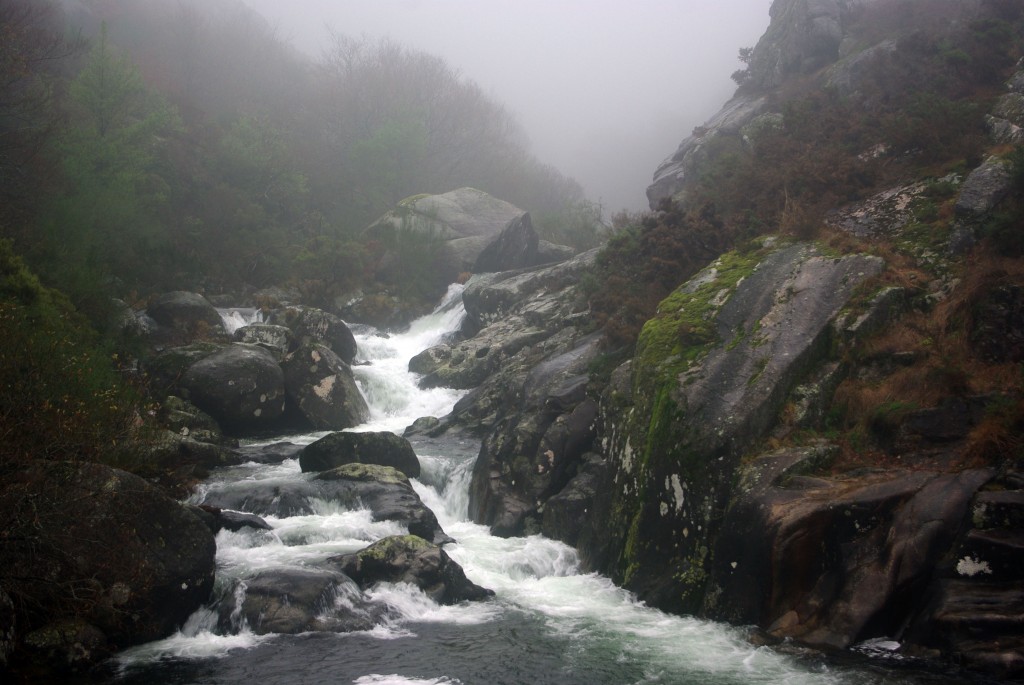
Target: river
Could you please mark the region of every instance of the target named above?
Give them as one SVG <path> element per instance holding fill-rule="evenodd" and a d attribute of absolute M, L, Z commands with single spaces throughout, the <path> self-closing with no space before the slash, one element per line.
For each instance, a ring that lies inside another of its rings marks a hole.
<path fill-rule="evenodd" d="M 389 607 L 387 622 L 373 630 L 345 634 L 256 635 L 244 624 L 229 630 L 217 629 L 217 612 L 211 607 L 198 611 L 175 636 L 122 652 L 113 663 L 112 683 L 290 684 L 341 683 L 502 685 L 554 683 L 588 685 L 658 683 L 686 685 L 955 683 L 964 679 L 917 669 L 902 661 L 849 654 L 838 658 L 797 650 L 752 646 L 743 629 L 652 610 L 599 574 L 581 572 L 574 549 L 539 536 L 503 540 L 468 520 L 468 485 L 479 442 L 443 438 L 413 440 L 424 473 L 413 485 L 449 535 L 459 541 L 445 548 L 475 583 L 496 591 L 494 600 L 441 607 L 410 586 L 379 585 L 368 594 Z M 310 567 L 330 556 L 355 551 L 382 537 L 407 532 L 396 522 L 373 522 L 369 511 L 347 511 L 325 501 L 310 515 L 266 519 L 273 531 L 219 532 L 217 594 L 244 592 L 244 579 L 266 569 Z M 459 286 L 454 286 L 436 312 L 415 322 L 407 333 L 387 337 L 356 327 L 360 359 L 368 364 L 355 367 L 356 377 L 371 409 L 371 421 L 356 430 L 390 430 L 400 433 L 418 417 L 447 415 L 462 393 L 448 389 L 420 390 L 406 366 L 409 358 L 458 329 L 463 313 Z M 272 465 L 251 463 L 218 471 L 198 489 L 193 502 L 218 489 L 244 487 L 246 483 L 305 479 L 295 459 Z M 282 437 L 293 443 L 308 444 L 325 433 Z"/>

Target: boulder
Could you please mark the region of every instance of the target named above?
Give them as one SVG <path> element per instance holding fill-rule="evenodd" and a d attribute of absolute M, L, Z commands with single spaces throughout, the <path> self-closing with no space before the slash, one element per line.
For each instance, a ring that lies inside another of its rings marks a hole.
<path fill-rule="evenodd" d="M 445 255 L 442 261 L 450 272 L 448 281 L 454 281 L 458 273 L 471 271 L 483 250 L 512 222 L 521 219 L 526 212 L 475 188 L 462 188 L 440 195 L 421 195 L 408 198 L 375 222 L 367 229 L 366 234 L 380 239 L 394 234 L 399 231 L 408 231 L 444 242 Z"/>
<path fill-rule="evenodd" d="M 147 314 L 161 326 L 183 334 L 193 336 L 206 332 L 223 332 L 222 319 L 214 306 L 201 295 L 184 291 L 176 291 L 157 296 L 150 301 L 146 310 Z"/>
<path fill-rule="evenodd" d="M 455 542 L 442 529 L 433 512 L 423 504 L 405 475 L 393 467 L 365 464 L 348 464 L 320 473 L 316 478 L 325 499 L 361 503 L 373 512 L 373 519 L 398 521 L 407 525 L 409 532 L 439 545 Z"/>
<path fill-rule="evenodd" d="M 4 547 L 5 564 L 18 569 L 17 578 L 9 578 L 4 590 L 20 607 L 16 625 L 21 636 L 35 634 L 42 649 L 58 644 L 37 631 L 63 631 L 69 620 L 76 621 L 75 634 L 102 635 L 104 646 L 121 648 L 169 636 L 208 599 L 213 588 L 215 565 L 215 536 L 189 508 L 175 501 L 144 480 L 126 472 L 94 463 L 36 462 L 5 479 L 0 496 L 0 512 L 9 536 Z"/>
<path fill-rule="evenodd" d="M 481 587 L 468 580 L 462 567 L 452 560 L 442 548 L 414 535 L 384 538 L 356 553 L 328 559 L 365 590 L 379 582 L 408 583 L 419 588 L 435 602 L 446 605 L 485 599 L 494 595 L 493 591 Z"/>
<path fill-rule="evenodd" d="M 390 432 L 337 432 L 326 436 L 308 445 L 299 455 L 299 462 L 303 472 L 316 471 L 327 471 L 346 464 L 359 463 L 393 467 L 410 478 L 418 478 L 420 474 L 420 463 L 411 445 L 407 439 Z"/>
<path fill-rule="evenodd" d="M 971 172 L 965 180 L 955 206 L 956 215 L 964 221 L 977 221 L 982 219 L 992 211 L 1008 194 L 1012 184 L 1008 163 L 997 157 L 989 157 L 978 167 Z"/>
<path fill-rule="evenodd" d="M 160 421 L 171 431 L 185 438 L 189 438 L 199 442 L 210 443 L 232 447 L 237 447 L 238 443 L 236 439 L 224 436 L 220 427 L 214 419 L 187 400 L 171 395 L 166 397 L 160 407 L 158 414 Z"/>
<path fill-rule="evenodd" d="M 284 326 L 265 323 L 255 323 L 240 327 L 235 331 L 234 336 L 235 341 L 249 344 L 258 345 L 267 349 L 279 360 L 284 358 L 291 347 L 293 334 L 291 330 Z"/>
<path fill-rule="evenodd" d="M 524 268 L 538 264 L 538 250 L 539 238 L 533 227 L 529 214 L 525 213 L 510 222 L 481 252 L 477 258 L 472 269 L 473 273 L 497 272 Z"/>
<path fill-rule="evenodd" d="M 221 624 L 239 630 L 244 622 L 255 634 L 295 634 L 312 631 L 346 632 L 369 630 L 377 624 L 384 614 L 384 608 L 370 604 L 351 580 L 341 573 L 325 569 L 276 569 L 261 572 L 255 576 L 244 580 L 244 596 L 239 607 L 234 592 L 220 604 Z"/>
<path fill-rule="evenodd" d="M 405 524 L 411 533 L 442 545 L 454 540 L 445 534 L 432 511 L 424 505 L 405 475 L 392 467 L 361 464 L 348 464 L 319 474 L 309 481 L 273 481 L 220 483 L 206 492 L 200 504 L 223 509 L 247 512 L 264 516 L 284 517 L 315 514 L 324 502 L 335 504 L 354 510 L 369 509 L 375 521 L 390 520 Z"/>
<path fill-rule="evenodd" d="M 285 401 L 284 374 L 272 354 L 260 346 L 235 343 L 191 365 L 181 379 L 181 385 L 188 393 L 188 398 L 198 407 L 208 413 L 228 430 L 245 431 L 269 426 L 283 414 Z"/>
<path fill-rule="evenodd" d="M 347 365 L 352 365 L 358 352 L 356 341 L 352 332 L 345 322 L 335 315 L 313 308 L 303 308 L 299 310 L 291 310 L 288 315 L 289 325 L 298 344 L 319 343 L 329 348 Z"/>
<path fill-rule="evenodd" d="M 292 409 L 300 414 L 304 422 L 317 430 L 340 430 L 361 424 L 369 419 L 369 409 L 357 386 L 350 367 L 336 354 L 323 344 L 307 341 L 286 357 L 281 364 L 286 394 Z"/>
<path fill-rule="evenodd" d="M 263 518 L 253 514 L 216 508 L 206 505 L 194 506 L 193 510 L 215 535 L 224 529 L 237 532 L 245 528 L 249 528 L 257 530 L 274 530 Z"/>
<path fill-rule="evenodd" d="M 181 392 L 181 379 L 190 367 L 197 362 L 226 348 L 224 344 L 205 342 L 197 342 L 188 345 L 168 348 L 160 351 L 142 362 L 142 370 L 146 376 L 149 387 L 153 392 L 173 395 Z"/>
<path fill-rule="evenodd" d="M 235 450 L 240 462 L 254 462 L 264 464 L 275 464 L 290 459 L 297 459 L 304 446 L 285 441 L 263 445 L 242 445 Z"/>

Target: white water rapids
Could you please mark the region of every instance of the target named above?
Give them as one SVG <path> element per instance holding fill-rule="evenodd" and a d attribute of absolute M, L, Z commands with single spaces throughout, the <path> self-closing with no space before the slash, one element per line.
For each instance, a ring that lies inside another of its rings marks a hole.
<path fill-rule="evenodd" d="M 494 600 L 439 607 L 412 586 L 380 584 L 369 594 L 390 606 L 392 619 L 371 631 L 359 633 L 256 636 L 248 627 L 219 633 L 214 609 L 200 610 L 175 636 L 120 653 L 118 678 L 132 682 L 272 683 L 459 683 L 467 685 L 502 683 L 786 683 L 793 684 L 898 682 L 860 669 L 836 668 L 819 659 L 799 659 L 747 643 L 744 631 L 709 622 L 666 614 L 647 607 L 600 575 L 581 573 L 574 549 L 539 536 L 501 540 L 467 519 L 469 476 L 480 444 L 441 440 L 416 443 L 424 475 L 413 484 L 426 505 L 434 511 L 445 531 L 459 542 L 444 547 L 474 582 L 497 592 Z M 348 511 L 330 503 L 320 503 L 313 515 L 266 519 L 274 531 L 221 532 L 217 537 L 218 591 L 244 592 L 243 580 L 267 569 L 310 567 L 332 555 L 353 552 L 383 537 L 407 532 L 399 523 L 373 522 L 369 511 Z M 463 393 L 448 389 L 421 391 L 407 368 L 409 358 L 457 329 L 464 314 L 460 286 L 455 286 L 434 313 L 415 322 L 407 333 L 385 337 L 358 330 L 359 358 L 370 364 L 353 367 L 373 417 L 359 429 L 401 431 L 420 416 L 445 416 Z M 276 465 L 247 464 L 219 471 L 200 491 L 258 481 L 286 482 L 304 477 L 295 459 Z M 294 443 L 310 443 L 324 433 L 286 437 Z"/>

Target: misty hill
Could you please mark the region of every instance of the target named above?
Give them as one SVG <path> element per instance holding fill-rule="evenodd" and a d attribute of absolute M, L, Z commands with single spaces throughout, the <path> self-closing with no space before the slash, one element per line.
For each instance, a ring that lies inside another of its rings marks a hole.
<path fill-rule="evenodd" d="M 552 234 L 593 214 L 578 184 L 530 156 L 522 130 L 506 109 L 440 59 L 390 42 L 337 36 L 331 49 L 317 62 L 303 56 L 280 39 L 262 17 L 234 0 L 182 2 L 107 0 L 63 3 L 19 0 L 5 5 L 3 19 L 19 42 L 6 54 L 6 72 L 17 75 L 5 104 L 8 175 L 26 183 L 4 188 L 7 211 L 2 232 L 49 282 L 66 290 L 82 306 L 96 311 L 109 295 L 130 298 L 181 287 L 208 292 L 238 292 L 271 286 L 294 287 L 323 303 L 349 291 L 395 288 L 364 277 L 368 247 L 361 231 L 402 199 L 420 193 L 443 193 L 465 185 L 475 187 L 530 211 L 541 234 Z M 32 134 L 13 124 L 16 116 L 33 121 Z M 425 302 L 438 294 L 423 292 Z"/>

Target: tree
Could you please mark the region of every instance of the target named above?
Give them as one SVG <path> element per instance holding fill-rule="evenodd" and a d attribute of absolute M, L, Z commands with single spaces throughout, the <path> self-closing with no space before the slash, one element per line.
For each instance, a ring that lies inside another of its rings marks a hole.
<path fill-rule="evenodd" d="M 54 6 L 45 0 L 4 0 L 0 5 L 0 233 L 17 238 L 22 247 L 28 239 L 28 228 L 37 196 L 48 171 L 42 151 L 55 132 L 60 121 L 60 111 L 56 104 L 53 83 L 57 66 L 76 50 L 77 42 L 65 38 L 60 30 L 59 14 Z"/>
<path fill-rule="evenodd" d="M 168 242 L 160 220 L 169 189 L 157 169 L 158 153 L 166 137 L 178 127 L 177 115 L 169 106 L 146 89 L 135 66 L 109 44 L 105 27 L 89 54 L 86 64 L 69 86 L 69 108 L 73 119 L 57 146 L 63 162 L 65 187 L 57 199 L 51 203 L 43 223 L 49 237 L 44 255 L 49 277 L 81 306 L 91 300 L 90 311 L 106 293 L 109 279 L 113 274 L 133 285 L 139 281 L 152 282 L 160 261 L 153 258 Z"/>

